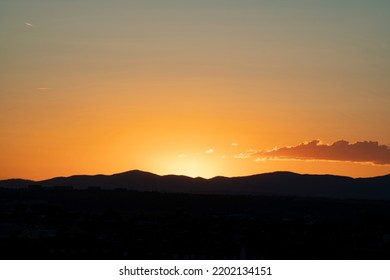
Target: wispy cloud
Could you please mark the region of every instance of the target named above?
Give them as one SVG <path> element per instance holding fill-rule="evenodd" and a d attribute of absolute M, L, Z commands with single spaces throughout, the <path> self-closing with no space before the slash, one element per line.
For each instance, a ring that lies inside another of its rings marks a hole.
<path fill-rule="evenodd" d="M 233 157 L 236 158 L 243 159 L 252 157 L 259 152 L 256 150 L 250 150 L 236 155 Z"/>
<path fill-rule="evenodd" d="M 204 152 L 208 154 L 215 152 L 214 151 L 214 149 L 209 149 Z"/>
<path fill-rule="evenodd" d="M 238 146 L 238 143 L 231 143 L 232 146 Z"/>
<path fill-rule="evenodd" d="M 36 27 L 34 25 L 28 22 L 25 22 L 25 25 L 31 27 Z"/>
<path fill-rule="evenodd" d="M 254 157 L 256 161 L 271 160 L 279 159 L 280 160 L 325 160 L 334 161 L 361 162 L 370 163 L 380 165 L 385 165 L 390 164 L 390 148 L 385 145 L 381 145 L 375 141 L 364 141 L 353 143 L 343 140 L 338 141 L 331 144 L 325 144 L 318 140 L 313 140 L 313 141 L 302 143 L 296 146 L 287 146 L 266 151 L 256 150 L 251 150 L 235 156 L 237 158 L 250 158 Z"/>
<path fill-rule="evenodd" d="M 45 90 L 49 90 L 52 88 L 42 87 L 38 87 L 40 88 L 36 88 L 36 90 L 44 91 Z"/>

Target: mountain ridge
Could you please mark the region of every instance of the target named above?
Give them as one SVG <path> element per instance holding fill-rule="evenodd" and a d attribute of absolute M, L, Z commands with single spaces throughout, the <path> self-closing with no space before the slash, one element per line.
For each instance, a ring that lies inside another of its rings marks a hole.
<path fill-rule="evenodd" d="M 49 179 L 37 181 L 17 179 L 0 180 L 0 187 L 15 188 L 25 188 L 31 185 L 40 185 L 45 188 L 64 186 L 71 186 L 76 189 L 87 189 L 91 187 L 99 187 L 103 189 L 114 189 L 119 188 L 140 191 L 179 192 L 190 193 L 244 195 L 269 195 L 315 197 L 324 197 L 344 199 L 371 199 L 390 200 L 390 174 L 376 177 L 358 178 L 327 174 L 301 174 L 288 171 L 279 171 L 246 176 L 230 177 L 219 176 L 208 179 L 198 177 L 194 178 L 182 175 L 160 175 L 139 170 L 132 170 L 110 175 L 99 174 L 93 175 L 74 175 L 66 177 L 56 177 Z"/>

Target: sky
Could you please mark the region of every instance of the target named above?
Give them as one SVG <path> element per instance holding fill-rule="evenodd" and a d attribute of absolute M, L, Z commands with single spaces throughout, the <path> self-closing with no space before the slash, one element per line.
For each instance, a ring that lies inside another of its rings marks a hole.
<path fill-rule="evenodd" d="M 67 0 L 1 0 L 0 5 L 0 179 L 15 178 L 40 179 L 77 174 L 109 174 L 136 169 L 162 174 L 176 174 L 209 178 L 215 176 L 238 176 L 283 170 L 301 173 L 346 175 L 357 178 L 390 174 L 390 0 L 334 0 L 321 1 L 311 0 L 206 0 Z"/>

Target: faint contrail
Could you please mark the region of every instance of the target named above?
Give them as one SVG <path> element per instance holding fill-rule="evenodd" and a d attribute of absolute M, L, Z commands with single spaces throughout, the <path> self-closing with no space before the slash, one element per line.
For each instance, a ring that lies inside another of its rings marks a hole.
<path fill-rule="evenodd" d="M 34 25 L 30 23 L 26 22 L 25 21 L 25 25 L 29 26 L 30 27 L 34 27 Z"/>

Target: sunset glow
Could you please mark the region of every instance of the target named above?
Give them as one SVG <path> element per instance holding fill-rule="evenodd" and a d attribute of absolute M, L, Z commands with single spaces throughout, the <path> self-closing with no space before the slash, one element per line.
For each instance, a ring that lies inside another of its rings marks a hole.
<path fill-rule="evenodd" d="M 322 173 L 363 177 L 390 174 L 390 79 L 390 1 L 354 1 L 353 8 L 347 0 L 315 1 L 215 1 L 119 1 L 50 1 L 7 1 L 0 2 L 0 179 L 15 178 L 38 179 L 77 174 L 107 174 L 136 169 L 162 174 L 175 174 L 195 177 L 238 176 L 282 170 L 304 173 Z"/>

